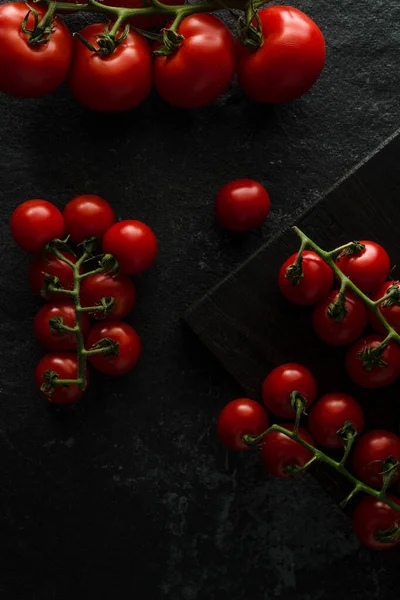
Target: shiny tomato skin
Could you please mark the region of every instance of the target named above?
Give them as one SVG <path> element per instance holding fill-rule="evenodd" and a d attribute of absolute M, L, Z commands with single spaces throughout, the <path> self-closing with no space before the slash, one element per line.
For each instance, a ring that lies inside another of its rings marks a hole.
<path fill-rule="evenodd" d="M 114 224 L 106 233 L 103 239 L 102 249 L 104 253 L 112 254 L 118 261 L 121 274 L 137 274 L 143 272 L 151 266 L 155 259 L 157 254 L 158 248 L 157 240 L 152 230 L 145 224 L 139 221 L 133 220 L 125 220 Z"/>
<path fill-rule="evenodd" d="M 265 103 L 279 103 L 291 101 L 301 96 L 311 88 L 318 78 L 323 68 L 325 60 L 325 43 L 323 35 L 317 25 L 306 15 L 295 8 L 286 6 L 272 6 L 259 11 L 264 41 L 261 47 L 255 50 L 246 47 L 238 40 L 236 44 L 237 68 L 239 84 L 247 96 L 258 102 Z"/>
<path fill-rule="evenodd" d="M 323 300 L 328 294 L 333 284 L 333 272 L 329 266 L 314 252 L 306 250 L 302 254 L 303 259 L 302 264 L 303 276 L 297 284 L 293 285 L 292 280 L 286 277 L 286 270 L 289 266 L 293 265 L 297 256 L 297 252 L 288 258 L 282 266 L 279 272 L 278 281 L 281 292 L 290 302 L 300 305 L 313 305 Z"/>
<path fill-rule="evenodd" d="M 102 354 L 97 354 L 89 355 L 88 359 L 94 367 L 103 373 L 110 375 L 122 375 L 130 371 L 137 362 L 141 353 L 141 344 L 139 336 L 131 326 L 122 321 L 108 321 L 96 323 L 92 328 L 87 338 L 86 345 L 86 349 L 90 350 L 101 338 L 109 338 L 119 343 L 119 353 L 115 356 L 105 356 Z"/>
<path fill-rule="evenodd" d="M 350 421 L 359 436 L 364 426 L 364 415 L 361 406 L 350 395 L 343 393 L 329 393 L 320 398 L 313 406 L 308 418 L 308 427 L 313 438 L 320 445 L 327 448 L 343 448 L 343 441 L 337 436 L 337 431 L 343 427 L 346 421 Z"/>
<path fill-rule="evenodd" d="M 160 14 L 159 15 L 143 16 L 136 16 L 127 20 L 134 26 L 141 29 L 149 30 L 162 27 L 168 20 L 171 16 Z M 110 6 L 130 8 L 143 8 L 151 5 L 145 0 L 107 0 L 105 3 Z M 184 0 L 163 0 L 163 4 L 169 6 L 176 6 L 184 4 Z"/>
<path fill-rule="evenodd" d="M 365 293 L 371 293 L 376 291 L 379 286 L 384 282 L 388 275 L 391 267 L 390 263 L 390 259 L 385 249 L 380 245 L 372 241 L 364 240 L 359 241 L 366 247 L 359 252 L 347 256 L 339 255 L 335 262 L 342 272 L 360 289 Z"/>
<path fill-rule="evenodd" d="M 382 462 L 391 456 L 395 459 L 400 462 L 400 438 L 391 432 L 383 430 L 374 430 L 366 433 L 359 439 L 355 445 L 352 455 L 352 463 L 356 476 L 363 482 L 378 489 L 383 486 L 382 468 Z M 398 467 L 395 477 L 391 480 L 391 485 L 398 480 L 400 475 Z"/>
<path fill-rule="evenodd" d="M 266 470 L 272 475 L 279 478 L 289 479 L 289 474 L 285 472 L 286 467 L 293 465 L 302 466 L 310 460 L 313 456 L 311 452 L 296 441 L 290 438 L 286 435 L 277 431 L 271 431 L 264 439 L 261 448 L 261 455 L 263 464 Z M 303 440 L 311 445 L 314 445 L 313 437 L 303 428 L 299 428 L 299 435 Z M 289 431 L 293 431 L 294 427 L 293 423 L 282 423 L 281 426 Z"/>
<path fill-rule="evenodd" d="M 238 179 L 224 185 L 219 192 L 216 199 L 215 208 L 216 217 L 220 224 L 228 230 L 242 232 L 261 226 L 269 214 L 270 208 L 270 199 L 267 191 L 259 182 L 249 179 Z"/>
<path fill-rule="evenodd" d="M 80 390 L 76 384 L 71 384 L 67 386 L 57 386 L 53 393 L 49 396 L 40 390 L 40 388 L 44 381 L 43 376 L 46 370 L 54 371 L 58 376 L 59 379 L 77 379 L 78 370 L 77 355 L 71 352 L 56 352 L 44 355 L 39 362 L 35 371 L 35 383 L 42 396 L 54 404 L 70 404 L 74 403 L 82 397 L 86 390 Z M 86 368 L 86 382 L 88 382 L 88 372 Z"/>
<path fill-rule="evenodd" d="M 154 63 L 154 73 L 155 87 L 162 98 L 171 105 L 180 108 L 193 109 L 203 107 L 215 101 L 228 87 L 235 73 L 235 56 L 233 36 L 225 24 L 216 17 L 210 14 L 195 14 L 185 18 L 178 27 L 178 33 L 185 37 L 175 52 L 168 56 L 156 56 Z"/>
<path fill-rule="evenodd" d="M 398 333 L 400 333 L 400 303 L 395 303 L 385 308 L 381 303 L 379 306 L 379 310 L 388 322 L 395 330 Z M 386 281 L 381 285 L 371 297 L 374 302 L 385 296 L 388 288 L 398 283 L 394 281 Z M 372 311 L 369 311 L 369 320 L 373 328 L 377 331 L 384 334 L 386 333 L 386 329 L 384 326 Z"/>
<path fill-rule="evenodd" d="M 24 202 L 17 207 L 12 214 L 10 221 L 10 229 L 15 242 L 19 245 L 20 248 L 29 253 L 37 253 L 41 252 L 48 242 L 56 238 L 62 240 L 65 228 L 63 216 L 56 206 L 45 200 L 33 199 Z"/>
<path fill-rule="evenodd" d="M 241 451 L 245 451 L 251 448 L 242 441 L 242 437 L 246 434 L 257 436 L 261 434 L 268 429 L 269 421 L 267 413 L 260 403 L 248 398 L 238 398 L 228 403 L 219 415 L 217 423 L 217 430 L 218 436 L 223 445 L 232 450 Z"/>
<path fill-rule="evenodd" d="M 68 81 L 71 92 L 77 101 L 87 108 L 100 112 L 119 112 L 133 109 L 143 102 L 151 91 L 152 83 L 152 59 L 150 46 L 146 39 L 138 33 L 131 30 L 126 38 L 111 55 L 96 54 L 89 49 L 76 37 L 74 41 L 73 56 Z M 97 47 L 96 36 L 104 32 L 105 23 L 95 23 L 84 28 L 79 34 Z"/>
<path fill-rule="evenodd" d="M 0 65 L 0 91 L 13 96 L 24 98 L 36 98 L 44 96 L 56 90 L 66 78 L 71 60 L 72 46 L 72 37 L 68 29 L 59 17 L 55 17 L 53 23 L 54 30 L 48 43 L 32 45 L 28 44 L 28 36 L 22 32 L 21 27 L 24 18 L 29 10 L 26 4 L 21 2 L 13 2 L 0 5 Z M 35 5 L 40 20 L 46 12 L 46 8 Z M 34 25 L 34 19 L 31 13 L 27 23 L 27 29 L 32 29 Z"/>
<path fill-rule="evenodd" d="M 70 327 L 74 327 L 76 323 L 76 315 L 73 301 L 63 300 L 57 301 L 45 304 L 40 308 L 34 319 L 34 329 L 35 337 L 42 346 L 48 350 L 76 350 L 76 337 L 74 333 L 70 332 L 66 332 L 62 334 L 51 331 L 49 320 L 53 317 L 62 317 L 64 325 Z M 86 338 L 90 325 L 88 314 L 81 313 L 81 328 L 84 340 Z"/>
<path fill-rule="evenodd" d="M 358 354 L 368 348 L 377 348 L 384 339 L 383 335 L 377 334 L 371 334 L 361 338 L 348 349 L 346 356 L 346 369 L 348 374 L 353 381 L 359 385 L 366 388 L 379 388 L 392 384 L 400 375 L 400 349 L 396 342 L 391 341 L 382 354 L 382 360 L 387 363 L 387 367 L 375 365 L 369 370 L 365 369 L 362 361 Z"/>
<path fill-rule="evenodd" d="M 73 269 L 68 265 L 52 254 L 48 253 L 44 256 L 37 256 L 33 258 L 29 268 L 28 278 L 31 289 L 34 293 L 40 296 L 42 295 L 41 290 L 44 284 L 44 273 L 58 278 L 61 284 L 65 289 L 72 290 L 74 286 Z M 65 251 L 61 253 L 74 264 L 77 259 L 71 254 Z M 48 295 L 52 298 L 56 297 L 59 298 L 62 296 L 62 291 Z"/>
<path fill-rule="evenodd" d="M 400 537 L 391 542 L 382 542 L 375 538 L 379 531 L 385 531 L 390 530 L 396 526 L 400 526 L 400 513 L 395 511 L 381 500 L 369 495 L 364 497 L 355 509 L 352 516 L 353 530 L 359 541 L 366 546 L 375 550 L 384 550 L 392 548 L 399 543 Z M 400 505 L 400 499 L 391 495 L 386 496 L 395 503 Z"/>
<path fill-rule="evenodd" d="M 268 410 L 279 417 L 286 418 L 295 418 L 296 414 L 295 410 L 292 408 L 290 396 L 292 392 L 297 391 L 307 400 L 306 406 L 309 407 L 315 399 L 316 395 L 316 382 L 313 376 L 309 370 L 301 365 L 294 363 L 286 363 L 277 367 L 270 372 L 265 379 L 262 386 L 262 395 L 263 401 Z"/>
<path fill-rule="evenodd" d="M 87 194 L 75 197 L 66 205 L 63 212 L 67 233 L 74 242 L 78 244 L 91 237 L 101 238 L 110 226 L 115 223 L 116 219 L 114 212 L 110 205 L 101 196 Z"/>
<path fill-rule="evenodd" d="M 328 297 L 315 307 L 313 314 L 313 328 L 321 340 L 330 345 L 337 346 L 343 346 L 351 343 L 358 339 L 364 330 L 367 324 L 367 310 L 363 302 L 350 292 L 345 292 L 346 301 L 345 306 L 347 312 L 341 321 L 337 321 L 330 317 L 328 313 L 328 308 L 331 303 L 336 301 L 339 295 L 339 290 L 335 290 L 329 293 Z"/>
<path fill-rule="evenodd" d="M 121 319 L 129 314 L 135 304 L 136 294 L 135 286 L 129 278 L 121 275 L 113 276 L 109 274 L 100 273 L 92 275 L 82 280 L 80 293 L 81 303 L 82 307 L 89 307 L 98 305 L 102 298 L 113 297 L 115 301 L 112 312 L 106 315 L 104 319 L 109 320 Z M 89 313 L 91 317 L 102 319 L 102 313 Z"/>

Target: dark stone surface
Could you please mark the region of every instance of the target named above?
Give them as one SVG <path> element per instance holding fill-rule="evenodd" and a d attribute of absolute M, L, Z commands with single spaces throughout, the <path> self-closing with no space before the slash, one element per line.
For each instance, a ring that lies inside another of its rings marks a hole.
<path fill-rule="evenodd" d="M 312 93 L 290 105 L 273 108 L 253 106 L 235 88 L 213 107 L 186 114 L 168 108 L 154 97 L 134 113 L 116 118 L 91 115 L 73 102 L 65 89 L 43 100 L 19 102 L 0 95 L 1 164 L 0 211 L 3 264 L 1 276 L 0 470 L 2 598 L 46 599 L 95 596 L 114 599 L 135 596 L 145 587 L 147 598 L 179 600 L 212 599 L 309 600 L 397 598 L 398 570 L 388 554 L 378 556 L 358 546 L 347 520 L 312 479 L 288 484 L 268 479 L 254 457 L 227 457 L 216 441 L 214 423 L 219 411 L 239 390 L 182 328 L 180 318 L 186 307 L 314 200 L 399 125 L 400 91 L 400 7 L 397 0 L 317 3 L 308 0 L 297 4 L 318 22 L 326 36 L 328 55 L 325 71 Z M 130 320 L 144 338 L 144 357 L 132 374 L 116 381 L 94 377 L 89 398 L 70 413 L 52 411 L 40 401 L 32 383 L 32 372 L 41 353 L 32 337 L 32 321 L 39 303 L 29 295 L 26 279 L 27 260 L 12 243 L 7 223 L 14 206 L 30 197 L 43 197 L 63 206 L 73 195 L 98 192 L 112 203 L 120 217 L 142 219 L 151 225 L 160 239 L 160 255 L 156 267 L 138 280 L 139 302 Z M 269 188 L 274 209 L 264 229 L 238 239 L 218 230 L 213 221 L 213 198 L 223 182 L 242 176 L 257 178 Z"/>

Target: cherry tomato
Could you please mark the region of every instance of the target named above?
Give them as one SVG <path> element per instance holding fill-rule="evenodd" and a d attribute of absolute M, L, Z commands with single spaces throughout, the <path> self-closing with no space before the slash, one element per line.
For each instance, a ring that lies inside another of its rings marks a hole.
<path fill-rule="evenodd" d="M 63 216 L 56 206 L 46 200 L 33 199 L 24 202 L 17 207 L 12 214 L 10 221 L 10 227 L 12 235 L 16 243 L 25 251 L 31 253 L 37 253 L 41 252 L 48 242 L 56 238 L 62 239 L 65 227 Z"/>
<path fill-rule="evenodd" d="M 233 450 L 247 450 L 251 448 L 242 441 L 242 437 L 246 434 L 257 436 L 261 434 L 268 429 L 269 423 L 268 416 L 264 408 L 256 401 L 246 398 L 238 398 L 228 403 L 224 408 L 218 417 L 217 426 L 218 437 L 224 445 Z"/>
<path fill-rule="evenodd" d="M 389 306 L 385 306 L 385 302 L 379 305 L 379 310 L 388 322 L 395 330 L 398 333 L 400 333 L 400 302 L 395 302 Z M 387 281 L 383 283 L 371 297 L 374 302 L 385 296 L 389 289 L 394 286 L 400 287 L 397 282 L 391 281 Z M 371 324 L 375 330 L 381 333 L 386 333 L 386 329 L 384 326 L 372 311 L 369 311 L 369 319 Z"/>
<path fill-rule="evenodd" d="M 367 352 L 371 349 L 377 348 L 384 339 L 384 337 L 378 334 L 372 334 L 361 338 L 351 346 L 347 352 L 346 359 L 346 369 L 351 379 L 360 386 L 367 388 L 377 388 L 389 385 L 395 381 L 400 375 L 400 349 L 396 342 L 391 341 L 388 346 L 384 351 L 381 358 L 387 365 L 374 365 L 369 369 L 364 367 L 360 354 Z"/>
<path fill-rule="evenodd" d="M 357 434 L 360 434 L 364 426 L 364 416 L 363 411 L 359 404 L 350 396 L 344 393 L 330 393 L 323 396 L 313 407 L 308 418 L 308 427 L 311 434 L 317 443 L 326 448 L 339 448 L 343 447 L 343 443 L 337 433 L 344 425 L 346 421 L 350 421 Z"/>
<path fill-rule="evenodd" d="M 261 226 L 269 214 L 270 208 L 270 200 L 267 190 L 259 183 L 250 179 L 238 179 L 227 184 L 222 187 L 217 196 L 215 205 L 216 217 L 222 226 L 232 231 L 246 231 Z"/>
<path fill-rule="evenodd" d="M 278 103 L 290 101 L 299 97 L 309 90 L 317 80 L 323 68 L 325 60 L 325 44 L 323 36 L 317 25 L 306 15 L 295 8 L 286 6 L 272 6 L 259 11 L 263 38 L 262 46 L 258 49 L 248 48 L 238 40 L 236 44 L 237 68 L 239 84 L 247 95 L 254 100 L 263 103 Z"/>
<path fill-rule="evenodd" d="M 127 20 L 133 25 L 138 28 L 147 30 L 152 29 L 159 28 L 166 23 L 167 20 L 166 15 L 160 14 L 159 15 L 143 16 L 136 16 Z M 107 0 L 105 3 L 110 6 L 130 8 L 141 8 L 151 6 L 146 0 Z M 176 6 L 184 4 L 184 0 L 163 0 L 163 4 L 169 6 Z"/>
<path fill-rule="evenodd" d="M 383 430 L 374 430 L 368 432 L 361 437 L 356 444 L 353 452 L 352 459 L 354 470 L 358 478 L 366 484 L 376 488 L 381 488 L 383 484 L 383 479 L 382 475 L 383 467 L 382 463 L 390 457 L 400 462 L 400 438 L 393 433 Z M 400 474 L 399 468 L 397 468 L 391 481 L 391 485 L 399 478 Z"/>
<path fill-rule="evenodd" d="M 74 286 L 73 271 L 71 267 L 52 254 L 48 253 L 44 256 L 38 256 L 33 259 L 29 268 L 29 272 L 28 277 L 30 286 L 33 292 L 38 295 L 43 295 L 41 291 L 45 281 L 45 274 L 59 278 L 60 283 L 64 289 L 72 290 Z M 71 262 L 75 263 L 77 259 L 70 253 L 63 251 L 62 254 Z M 59 292 L 47 293 L 45 297 L 54 298 L 56 295 L 58 298 L 62 295 L 62 291 Z"/>
<path fill-rule="evenodd" d="M 128 34 L 127 38 L 109 55 L 94 52 L 89 49 L 76 37 L 74 41 L 74 47 L 72 61 L 68 79 L 70 90 L 77 101 L 87 108 L 101 112 L 120 112 L 134 108 L 144 101 L 150 92 L 152 85 L 152 59 L 150 46 L 146 39 L 138 33 L 132 30 Z M 104 23 L 96 23 L 86 27 L 80 32 L 81 36 L 97 47 L 96 37 L 104 32 Z"/>
<path fill-rule="evenodd" d="M 235 73 L 235 57 L 233 36 L 227 26 L 216 17 L 210 14 L 195 14 L 185 18 L 178 27 L 178 34 L 182 35 L 184 39 L 177 50 L 168 56 L 155 56 L 154 71 L 155 87 L 162 98 L 170 104 L 177 107 L 191 109 L 203 107 L 215 101 L 228 87 Z M 156 44 L 156 50 L 161 44 Z"/>
<path fill-rule="evenodd" d="M 77 358 L 75 354 L 71 352 L 59 352 L 55 353 L 49 353 L 42 357 L 37 366 L 35 372 L 35 382 L 38 389 L 44 397 L 54 404 L 70 404 L 75 402 L 81 398 L 84 394 L 85 390 L 80 390 L 77 384 L 62 385 L 56 386 L 55 390 L 49 395 L 39 389 L 44 382 L 44 373 L 48 370 L 53 371 L 58 374 L 58 379 L 76 379 L 78 374 L 78 369 Z M 86 381 L 88 381 L 88 372 L 86 369 Z"/>
<path fill-rule="evenodd" d="M 316 395 L 316 382 L 312 374 L 307 368 L 295 363 L 286 363 L 272 370 L 264 380 L 262 388 L 262 395 L 263 401 L 267 408 L 274 414 L 283 418 L 295 418 L 296 413 L 295 409 L 291 406 L 291 394 L 295 391 L 299 392 L 307 401 L 306 406 L 310 406 L 315 399 Z"/>
<path fill-rule="evenodd" d="M 115 301 L 111 312 L 103 318 L 110 320 L 120 319 L 126 316 L 132 309 L 135 303 L 136 295 L 136 290 L 131 280 L 125 276 L 114 276 L 107 274 L 96 274 L 83 279 L 81 283 L 80 294 L 81 304 L 84 308 L 98 305 L 102 298 L 113 297 Z M 101 312 L 93 313 L 89 313 L 92 317 L 102 319 L 104 314 Z"/>
<path fill-rule="evenodd" d="M 315 252 L 305 250 L 302 254 L 302 271 L 303 275 L 298 281 L 288 278 L 286 270 L 294 264 L 298 254 L 293 254 L 282 266 L 279 272 L 278 283 L 282 294 L 291 302 L 300 305 L 313 305 L 323 300 L 328 294 L 333 284 L 333 273 L 331 269 Z"/>
<path fill-rule="evenodd" d="M 365 246 L 363 250 L 350 255 L 339 254 L 335 262 L 344 274 L 360 289 L 365 293 L 374 292 L 384 282 L 388 275 L 390 270 L 390 259 L 384 248 L 375 242 L 364 240 L 359 243 Z"/>
<path fill-rule="evenodd" d="M 29 11 L 28 6 L 22 2 L 13 2 L 0 5 L 0 65 L 0 91 L 14 96 L 26 98 L 35 98 L 44 96 L 52 92 L 60 86 L 67 75 L 71 59 L 72 45 L 72 38 L 70 32 L 60 18 L 54 17 L 52 24 L 53 31 L 48 42 L 34 45 L 30 44 L 28 35 L 23 33 L 21 28 L 23 20 Z M 45 14 L 46 8 L 35 5 L 39 21 Z M 28 19 L 26 28 L 32 30 L 34 26 L 34 18 L 32 12 Z"/>
<path fill-rule="evenodd" d="M 355 534 L 361 543 L 370 548 L 377 550 L 382 550 L 389 549 L 397 545 L 400 540 L 400 536 L 398 536 L 392 541 L 383 541 L 379 539 L 383 532 L 389 532 L 399 527 L 400 523 L 400 514 L 383 502 L 383 501 L 369 495 L 364 497 L 355 509 L 352 517 L 353 529 Z M 388 495 L 388 498 L 397 504 L 400 502 L 398 498 Z"/>
<path fill-rule="evenodd" d="M 333 290 L 326 299 L 316 306 L 313 313 L 313 327 L 318 336 L 326 343 L 335 346 L 340 346 L 347 345 L 357 340 L 364 330 L 367 324 L 367 310 L 363 302 L 350 292 L 345 292 L 345 313 L 342 320 L 337 320 L 329 315 L 329 311 L 332 303 L 336 302 L 340 294 L 339 290 Z"/>
<path fill-rule="evenodd" d="M 54 317 L 61 317 L 65 326 L 74 327 L 76 323 L 76 315 L 73 301 L 67 301 L 61 300 L 43 305 L 39 310 L 34 319 L 34 332 L 37 340 L 43 347 L 49 350 L 76 350 L 76 337 L 74 333 L 70 332 L 59 333 L 52 331 L 49 320 Z M 81 318 L 81 327 L 84 339 L 86 337 L 90 326 L 88 314 L 82 313 Z"/>
<path fill-rule="evenodd" d="M 116 220 L 114 212 L 109 204 L 101 197 L 94 195 L 82 195 L 74 198 L 64 207 L 64 218 L 66 226 L 66 231 L 74 242 L 78 244 L 91 237 L 101 238 L 107 230 Z"/>
<path fill-rule="evenodd" d="M 286 479 L 290 477 L 286 471 L 287 467 L 295 465 L 301 467 L 311 459 L 314 454 L 297 442 L 281 432 L 276 431 L 272 431 L 264 438 L 261 449 L 261 456 L 265 469 L 273 476 Z M 299 437 L 311 445 L 315 444 L 310 434 L 304 428 L 299 428 Z M 292 432 L 295 426 L 291 423 L 282 423 L 281 426 Z"/>
<path fill-rule="evenodd" d="M 156 258 L 157 252 L 157 240 L 152 230 L 145 224 L 139 221 L 131 220 L 125 220 L 114 224 L 104 235 L 102 248 L 104 253 L 112 254 L 118 261 L 121 274 L 137 274 L 142 272 L 149 268 Z"/>
<path fill-rule="evenodd" d="M 125 322 L 121 321 L 98 322 L 90 331 L 87 340 L 86 347 L 89 351 L 100 339 L 108 338 L 119 344 L 117 355 L 109 356 L 98 354 L 89 355 L 88 359 L 94 367 L 100 371 L 109 375 L 121 375 L 126 373 L 131 370 L 138 360 L 141 352 L 141 344 L 140 339 L 135 330 Z"/>

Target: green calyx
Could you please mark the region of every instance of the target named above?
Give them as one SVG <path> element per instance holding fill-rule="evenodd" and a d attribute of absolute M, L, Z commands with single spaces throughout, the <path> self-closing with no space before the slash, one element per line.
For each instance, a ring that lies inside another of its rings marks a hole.
<path fill-rule="evenodd" d="M 350 244 L 343 250 L 338 254 L 338 259 L 339 261 L 341 257 L 350 256 L 361 252 L 365 247 L 366 246 L 357 241 L 354 241 Z"/>
<path fill-rule="evenodd" d="M 395 543 L 399 540 L 400 534 L 400 530 L 399 526 L 396 521 L 392 528 L 384 530 L 378 530 L 374 535 L 375 540 L 384 544 L 391 544 Z"/>
<path fill-rule="evenodd" d="M 54 31 L 53 21 L 53 17 L 51 13 L 40 22 L 38 14 L 36 10 L 27 4 L 29 10 L 23 20 L 21 27 L 22 32 L 28 37 L 28 44 L 32 46 L 49 43 L 51 36 Z M 29 29 L 27 25 L 30 15 L 32 15 L 34 21 L 33 28 Z"/>
<path fill-rule="evenodd" d="M 387 308 L 393 305 L 398 304 L 400 303 L 400 287 L 398 283 L 399 282 L 393 282 L 393 283 L 387 290 L 385 296 L 388 296 L 387 300 L 385 300 L 380 304 L 382 308 Z"/>
<path fill-rule="evenodd" d="M 387 368 L 388 364 L 382 358 L 384 352 L 388 346 L 388 342 L 382 342 L 379 346 L 375 348 L 367 347 L 362 351 L 358 352 L 357 357 L 361 360 L 363 364 L 363 368 L 367 371 L 371 370 L 375 367 Z"/>
<path fill-rule="evenodd" d="M 163 29 L 162 34 L 162 46 L 161 46 L 153 52 L 155 56 L 168 56 L 176 52 L 176 51 L 184 40 L 185 38 L 175 30 L 171 28 L 172 29 Z"/>
<path fill-rule="evenodd" d="M 285 277 L 290 280 L 293 286 L 295 286 L 299 284 L 304 275 L 302 267 L 303 258 L 300 253 L 295 262 L 287 267 Z"/>
<path fill-rule="evenodd" d="M 264 44 L 264 37 L 262 31 L 261 21 L 257 11 L 253 10 L 248 16 L 239 18 L 237 22 L 237 33 L 239 41 L 247 48 L 254 51 L 258 50 Z"/>
<path fill-rule="evenodd" d="M 110 56 L 126 39 L 130 30 L 130 25 L 127 23 L 121 35 L 118 35 L 118 32 L 114 33 L 110 28 L 109 25 L 106 25 L 103 33 L 97 35 L 96 42 L 99 48 L 97 48 L 86 39 L 78 33 L 73 34 L 92 52 L 104 56 Z"/>
<path fill-rule="evenodd" d="M 334 302 L 330 303 L 327 310 L 328 317 L 336 322 L 340 323 L 344 318 L 348 312 L 346 305 L 346 298 L 344 293 L 340 292 L 337 298 Z"/>

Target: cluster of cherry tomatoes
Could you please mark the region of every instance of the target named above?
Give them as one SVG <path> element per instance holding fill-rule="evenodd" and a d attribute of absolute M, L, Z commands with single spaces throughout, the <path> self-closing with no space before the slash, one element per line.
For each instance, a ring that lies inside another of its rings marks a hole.
<path fill-rule="evenodd" d="M 154 262 L 157 252 L 157 241 L 153 231 L 145 224 L 136 220 L 117 221 L 111 206 L 98 195 L 77 196 L 66 205 L 62 214 L 57 207 L 48 201 L 36 199 L 27 201 L 18 206 L 13 213 L 10 222 L 11 233 L 17 244 L 25 251 L 34 255 L 29 268 L 29 284 L 34 293 L 42 296 L 47 302 L 39 309 L 34 321 L 34 332 L 38 341 L 49 353 L 42 358 L 36 368 L 35 379 L 37 387 L 52 403 L 63 404 L 74 403 L 82 396 L 86 388 L 88 374 L 86 369 L 85 384 L 56 385 L 49 395 L 43 388 L 47 372 L 55 373 L 58 379 L 72 381 L 78 379 L 79 347 L 77 333 L 81 336 L 86 350 L 101 348 L 101 341 L 106 340 L 115 350 L 111 353 L 101 351 L 87 355 L 89 361 L 97 370 L 110 375 L 123 375 L 136 364 L 141 352 L 141 344 L 139 336 L 129 324 L 121 320 L 133 309 L 136 297 L 135 287 L 129 276 L 144 271 Z M 117 260 L 118 274 L 100 266 L 99 258 L 110 256 Z M 100 256 L 86 250 L 89 239 L 93 248 L 101 244 Z M 77 332 L 77 310 L 80 315 L 79 331 Z M 61 242 L 66 237 L 68 244 Z"/>
<path fill-rule="evenodd" d="M 323 36 L 317 25 L 301 11 L 287 6 L 275 6 L 263 9 L 250 27 L 254 30 L 259 27 L 259 48 L 244 45 L 245 33 L 235 42 L 232 33 L 220 19 L 208 13 L 199 13 L 186 16 L 177 27 L 176 47 L 167 55 L 159 53 L 164 41 L 156 41 L 152 46 L 146 38 L 132 27 L 126 32 L 123 25 L 117 32 L 111 32 L 112 24 L 97 23 L 86 26 L 74 39 L 60 16 L 55 16 L 44 33 L 40 24 L 48 7 L 36 4 L 21 28 L 28 9 L 22 1 L 0 5 L 0 91 L 19 97 L 41 97 L 55 90 L 66 80 L 72 94 L 82 105 L 92 110 L 114 112 L 132 109 L 144 101 L 154 85 L 160 96 L 171 105 L 182 108 L 198 108 L 212 103 L 227 89 L 236 72 L 241 87 L 248 96 L 256 101 L 266 103 L 286 102 L 299 97 L 311 88 L 322 71 L 325 58 L 325 44 Z M 164 16 L 155 22 L 147 17 L 134 17 L 134 26 L 150 27 L 163 25 Z M 109 5 L 129 8 L 143 6 L 141 0 L 110 0 Z M 104 52 L 107 37 L 111 49 Z M 183 3 L 183 0 L 173 0 L 173 4 Z"/>

